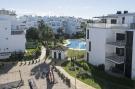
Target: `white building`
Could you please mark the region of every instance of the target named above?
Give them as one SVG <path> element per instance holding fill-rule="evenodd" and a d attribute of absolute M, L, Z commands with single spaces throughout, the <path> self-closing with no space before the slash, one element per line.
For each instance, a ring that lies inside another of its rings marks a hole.
<path fill-rule="evenodd" d="M 52 58 L 56 60 L 63 60 L 67 59 L 67 47 L 62 46 L 59 46 L 55 47 L 51 50 L 52 54 Z"/>
<path fill-rule="evenodd" d="M 19 21 L 24 24 L 25 24 L 27 29 L 32 27 L 37 28 L 38 28 L 38 21 L 39 21 L 43 18 L 39 16 L 25 15 L 20 17 L 19 16 Z"/>
<path fill-rule="evenodd" d="M 94 23 L 88 25 L 86 34 L 87 48 L 87 58 L 86 58 L 88 62 L 94 65 L 98 65 L 96 66 L 103 64 L 105 65 L 105 70 L 108 72 L 120 75 L 123 75 L 129 78 L 135 79 L 135 34 L 135 13 L 129 13 L 126 11 L 123 12 L 125 13 L 117 12 L 117 14 L 113 14 L 105 16 L 97 17 L 99 20 L 98 22 Z"/>
<path fill-rule="evenodd" d="M 0 10 L 0 59 L 4 59 L 9 57 L 10 56 L 12 52 L 16 51 L 17 52 L 24 52 L 25 50 L 25 41 L 26 43 L 25 34 L 25 26 L 18 21 L 17 21 L 15 12 L 13 11 L 4 10 Z"/>
<path fill-rule="evenodd" d="M 63 32 L 70 35 L 75 34 L 78 32 L 82 31 L 81 26 L 81 21 L 82 23 L 83 19 L 73 17 L 69 17 L 63 16 L 64 17 L 60 16 L 62 17 L 50 16 L 45 16 L 43 17 L 39 16 L 25 15 L 20 17 L 19 16 L 19 21 L 26 25 L 26 28 L 34 27 L 37 28 L 38 26 L 38 21 L 42 20 L 42 18 L 45 23 L 46 24 L 50 27 L 52 28 L 53 32 L 57 34 L 57 30 L 59 29 L 63 29 L 65 31 Z"/>

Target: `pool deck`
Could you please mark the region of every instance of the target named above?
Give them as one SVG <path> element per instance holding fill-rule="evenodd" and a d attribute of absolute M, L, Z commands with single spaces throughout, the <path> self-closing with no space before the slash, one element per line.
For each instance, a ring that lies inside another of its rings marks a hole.
<path fill-rule="evenodd" d="M 70 42 L 68 38 L 66 41 L 65 39 L 66 43 L 62 46 L 66 46 L 70 44 Z"/>

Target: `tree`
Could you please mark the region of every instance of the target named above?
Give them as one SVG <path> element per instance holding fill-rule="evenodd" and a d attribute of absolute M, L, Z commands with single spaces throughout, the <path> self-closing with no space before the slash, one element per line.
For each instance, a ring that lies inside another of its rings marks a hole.
<path fill-rule="evenodd" d="M 49 48 L 48 43 L 51 42 L 52 43 L 54 39 L 54 35 L 52 29 L 48 26 L 45 24 L 43 20 L 39 21 L 38 29 L 39 31 L 39 38 L 42 43 L 46 46 L 48 52 L 46 53 L 49 53 Z"/>
<path fill-rule="evenodd" d="M 60 27 L 62 28 L 58 28 L 57 30 L 57 32 L 59 35 L 63 35 L 64 33 L 64 28 Z"/>
<path fill-rule="evenodd" d="M 26 32 L 26 39 L 29 40 L 38 40 L 39 38 L 38 34 L 38 30 L 35 28 L 29 28 Z"/>

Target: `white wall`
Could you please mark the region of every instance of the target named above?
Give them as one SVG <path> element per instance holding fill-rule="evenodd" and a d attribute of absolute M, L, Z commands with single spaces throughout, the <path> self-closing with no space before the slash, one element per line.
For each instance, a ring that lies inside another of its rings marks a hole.
<path fill-rule="evenodd" d="M 91 39 L 89 39 L 91 42 L 91 51 L 89 53 L 89 63 L 90 63 L 94 65 L 105 64 L 105 51 L 106 37 L 106 29 L 91 28 L 90 27 L 89 34 L 89 38 Z M 87 47 L 88 47 L 89 43 L 87 41 Z M 87 48 L 87 52 L 88 52 L 88 48 Z"/>
<path fill-rule="evenodd" d="M 125 16 L 125 24 L 128 24 L 133 23 L 133 16 Z"/>
<path fill-rule="evenodd" d="M 66 52 L 67 51 L 64 51 L 52 50 L 52 58 L 54 58 L 54 52 L 56 52 L 56 58 L 59 59 L 58 55 L 59 57 L 59 53 L 61 53 L 61 60 L 63 60 L 67 57 Z"/>
<path fill-rule="evenodd" d="M 17 20 L 15 16 L 5 15 L 0 15 L 0 51 L 1 55 L 4 53 L 7 53 L 15 51 L 25 51 L 25 43 L 26 41 L 25 36 L 25 30 L 24 32 L 23 34 L 19 34 L 13 35 L 11 34 L 11 30 L 15 28 L 13 27 L 19 26 L 17 25 L 21 22 L 17 21 Z M 0 56 L 0 59 L 6 58 L 10 56 L 10 54 L 6 54 L 8 55 L 2 56 Z M 26 29 L 15 29 L 18 30 L 24 30 Z"/>
<path fill-rule="evenodd" d="M 125 34 L 125 30 L 124 29 L 120 30 L 122 29 L 109 29 L 107 30 L 106 31 L 106 41 L 109 42 L 116 42 L 116 35 L 117 33 L 121 33 Z M 118 47 L 118 46 L 107 44 L 106 45 L 106 56 L 108 56 L 112 54 L 112 53 L 116 53 L 116 47 Z M 124 46 L 122 47 L 121 45 L 122 49 Z M 119 46 L 119 48 L 120 48 L 120 47 Z"/>
<path fill-rule="evenodd" d="M 25 35 L 11 35 L 10 41 L 9 44 L 10 42 L 9 47 L 11 49 L 11 53 L 13 51 L 20 51 L 24 52 L 25 50 L 25 44 L 26 42 Z"/>
<path fill-rule="evenodd" d="M 11 32 L 11 22 L 10 24 L 9 20 L 1 20 L 0 23 L 0 52 L 9 52 L 9 49 L 6 49 L 10 47 L 7 45 L 9 45 L 9 41 Z"/>

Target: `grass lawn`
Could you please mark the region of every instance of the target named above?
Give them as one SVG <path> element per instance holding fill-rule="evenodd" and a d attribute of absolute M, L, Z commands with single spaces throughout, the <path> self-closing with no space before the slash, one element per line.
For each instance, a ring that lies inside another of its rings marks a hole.
<path fill-rule="evenodd" d="M 67 57 L 72 57 L 77 56 L 78 59 L 79 57 L 79 59 L 84 57 L 86 52 L 85 50 L 76 50 L 68 49 L 67 55 L 69 56 Z"/>
<path fill-rule="evenodd" d="M 91 74 L 91 76 L 85 78 L 79 77 L 78 79 L 83 82 L 91 86 L 96 88 L 97 89 L 135 89 L 134 82 L 135 84 L 135 81 L 129 80 L 131 79 L 124 78 L 120 78 L 112 76 L 103 71 L 101 71 L 94 67 L 89 64 L 88 63 L 89 67 L 89 70 L 88 70 Z M 81 69 L 83 69 L 83 67 L 79 67 L 78 65 L 79 70 L 73 71 L 69 70 L 69 69 L 71 66 L 71 62 L 66 62 L 68 63 L 65 63 L 62 65 L 65 71 L 67 71 L 71 76 L 75 77 L 76 75 L 80 70 Z"/>
<path fill-rule="evenodd" d="M 24 57 L 23 60 L 28 61 L 28 60 L 32 60 L 34 57 L 32 56 L 36 55 L 36 52 L 41 50 L 38 48 L 34 48 L 36 49 L 26 49 L 26 52 Z"/>
<path fill-rule="evenodd" d="M 76 78 L 83 82 L 96 88 L 97 89 L 101 89 L 100 85 L 98 83 L 94 82 L 94 80 L 93 79 L 89 77 L 89 78 L 84 79 L 80 78 Z M 68 63 L 67 64 L 67 65 L 63 67 L 65 71 L 69 73 L 71 76 L 75 77 L 77 73 L 78 73 L 80 69 L 75 71 L 70 71 L 69 68 L 71 66 L 70 62 Z"/>

